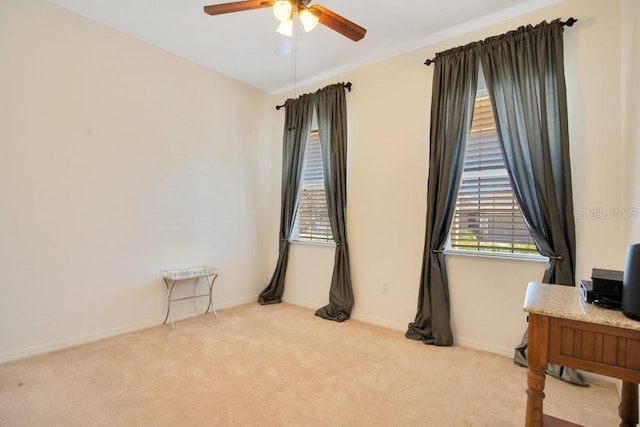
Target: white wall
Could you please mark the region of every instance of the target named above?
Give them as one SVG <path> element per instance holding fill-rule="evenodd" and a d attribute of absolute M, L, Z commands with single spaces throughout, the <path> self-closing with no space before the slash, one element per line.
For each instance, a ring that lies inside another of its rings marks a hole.
<path fill-rule="evenodd" d="M 618 1 L 571 0 L 484 28 L 434 43 L 421 49 L 361 68 L 300 89 L 298 93 L 310 92 L 330 83 L 350 80 L 354 90 L 347 95 L 349 127 L 348 225 L 355 299 L 353 317 L 402 330 L 414 319 L 416 309 L 425 224 L 429 115 L 433 69 L 421 64 L 437 52 L 544 20 L 574 16 L 580 21 L 565 31 L 565 69 L 567 81 L 577 240 L 577 278 L 588 278 L 593 267 L 622 269 L 627 244 L 628 222 L 620 218 L 608 218 L 606 212 L 626 206 L 628 196 L 622 185 L 627 181 L 623 159 L 626 154 L 621 133 L 621 92 L 626 90 L 621 81 L 620 5 Z M 508 355 L 519 342 L 526 325 L 522 307 L 526 283 L 542 279 L 544 264 L 538 262 L 457 256 L 449 256 L 448 261 L 452 307 L 452 325 L 457 343 Z M 333 258 L 328 248 L 293 245 L 284 297 L 286 301 L 317 307 L 326 304 Z M 273 162 L 278 165 L 281 151 L 281 128 L 274 125 Z M 277 230 L 271 227 L 270 262 L 275 265 Z M 274 172 L 271 186 L 275 201 L 279 199 L 280 175 Z M 383 281 L 390 284 L 389 294 L 381 293 Z M 283 116 L 273 112 L 274 123 L 282 123 Z M 282 94 L 273 101 L 281 101 L 291 94 Z M 634 188 L 636 194 L 640 184 L 636 175 Z"/>
<path fill-rule="evenodd" d="M 625 207 L 631 212 L 629 223 L 629 244 L 640 243 L 640 95 L 640 83 L 638 79 L 640 72 L 640 27 L 638 23 L 640 19 L 640 2 L 633 0 L 623 0 L 621 11 L 622 24 L 621 28 L 622 62 L 622 121 L 623 140 L 626 145 L 626 162 L 628 177 L 626 183 L 628 202 Z"/>
<path fill-rule="evenodd" d="M 272 125 L 263 109 L 268 98 L 263 92 L 208 70 L 41 0 L 0 1 L 0 282 L 0 362 L 125 331 L 159 324 L 164 318 L 166 296 L 160 274 L 163 269 L 210 264 L 221 268 L 214 299 L 217 307 L 254 301 L 268 274 L 261 237 L 264 233 L 258 213 L 267 202 L 258 183 L 270 167 L 260 154 L 269 139 L 260 135 Z M 191 301 L 174 305 L 175 318 L 194 314 Z"/>
<path fill-rule="evenodd" d="M 221 268 L 216 294 L 217 307 L 254 300 L 274 269 L 277 251 L 283 112 L 272 109 L 292 94 L 270 96 L 40 0 L 0 3 L 0 328 L 0 362 L 161 322 L 166 304 L 160 270 L 209 263 Z M 338 81 L 353 81 L 354 89 L 349 95 L 349 231 L 355 299 L 353 317 L 404 331 L 415 315 L 424 236 L 432 68 L 421 64 L 437 52 L 545 19 L 576 17 L 580 21 L 564 33 L 578 244 L 578 278 L 588 277 L 592 267 L 622 268 L 626 243 L 640 240 L 639 222 L 606 217 L 610 209 L 640 206 L 638 160 L 638 70 L 638 3 L 633 1 L 573 0 L 478 30 L 471 25 L 467 34 L 441 40 L 417 50 L 297 90 L 301 94 Z M 452 325 L 457 343 L 511 356 L 525 326 L 522 303 L 526 282 L 542 278 L 542 263 L 451 255 L 448 259 L 452 305 Z M 316 308 L 327 303 L 334 249 L 324 246 L 292 245 L 284 300 Z M 175 308 L 177 317 L 193 314 L 189 301 Z M 384 282 L 391 284 L 388 295 L 381 292 Z"/>

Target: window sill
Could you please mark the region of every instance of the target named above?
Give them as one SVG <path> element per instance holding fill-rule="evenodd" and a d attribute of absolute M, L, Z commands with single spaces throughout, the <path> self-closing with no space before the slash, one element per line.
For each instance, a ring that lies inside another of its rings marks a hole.
<path fill-rule="evenodd" d="M 476 257 L 498 259 L 504 259 L 517 260 L 531 262 L 547 263 L 550 259 L 541 255 L 533 255 L 515 254 L 492 252 L 466 251 L 449 249 L 445 249 L 443 252 L 447 255 Z"/>
<path fill-rule="evenodd" d="M 328 247 L 334 247 L 336 246 L 335 242 L 319 242 L 299 240 L 290 240 L 289 242 L 290 244 L 301 245 L 313 246 Z"/>

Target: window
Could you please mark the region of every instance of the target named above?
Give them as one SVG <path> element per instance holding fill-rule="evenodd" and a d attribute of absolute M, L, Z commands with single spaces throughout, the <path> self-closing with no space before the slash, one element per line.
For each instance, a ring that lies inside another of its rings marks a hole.
<path fill-rule="evenodd" d="M 307 242 L 334 242 L 328 215 L 320 141 L 318 131 L 312 131 L 307 143 L 304 160 L 298 210 L 296 216 L 291 240 Z"/>
<path fill-rule="evenodd" d="M 495 122 L 490 99 L 486 91 L 479 91 L 476 98 L 470 134 L 468 136 L 462 177 L 450 234 L 450 248 L 456 250 L 533 255 L 539 254 L 527 228 L 522 214 L 513 192 L 497 137 Z"/>

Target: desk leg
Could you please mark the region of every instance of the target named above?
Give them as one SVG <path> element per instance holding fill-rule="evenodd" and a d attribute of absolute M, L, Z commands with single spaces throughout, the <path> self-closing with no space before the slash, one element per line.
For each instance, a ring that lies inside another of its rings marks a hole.
<path fill-rule="evenodd" d="M 162 324 L 166 324 L 167 320 L 169 319 L 173 330 L 175 330 L 175 326 L 171 317 L 170 313 L 170 309 L 172 298 L 172 291 L 174 286 L 177 281 L 175 280 L 172 281 L 165 278 L 166 279 L 164 279 L 167 290 L 167 310 L 165 318 Z"/>
<path fill-rule="evenodd" d="M 527 358 L 528 362 L 527 385 L 527 400 L 525 426 L 530 427 L 543 427 L 543 406 L 545 379 L 545 369 L 547 365 L 548 349 L 548 341 L 549 321 L 548 317 L 534 314 L 529 314 L 529 321 L 528 352 Z"/>
<path fill-rule="evenodd" d="M 621 401 L 619 407 L 619 415 L 621 419 L 620 427 L 629 427 L 637 425 L 639 416 L 638 411 L 638 385 L 623 380 L 621 396 Z"/>
<path fill-rule="evenodd" d="M 209 301 L 207 309 L 205 312 L 205 314 L 209 312 L 209 310 L 212 310 L 216 318 L 218 318 L 217 312 L 216 311 L 213 306 L 212 301 L 212 291 L 213 285 L 217 277 L 217 274 L 213 276 L 209 276 L 211 277 L 210 281 L 208 276 L 207 278 L 208 283 L 209 281 Z"/>

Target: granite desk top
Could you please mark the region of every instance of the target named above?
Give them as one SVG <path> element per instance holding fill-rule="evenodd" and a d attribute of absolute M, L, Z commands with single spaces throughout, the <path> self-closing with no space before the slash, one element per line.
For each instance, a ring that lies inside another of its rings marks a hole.
<path fill-rule="evenodd" d="M 179 280 L 191 279 L 203 277 L 217 276 L 219 270 L 215 267 L 203 266 L 189 268 L 170 270 L 164 270 L 162 273 L 163 277 L 168 279 Z"/>
<path fill-rule="evenodd" d="M 583 300 L 578 287 L 546 284 L 531 282 L 528 285 L 524 303 L 524 311 L 530 313 L 544 315 L 552 317 L 574 320 L 640 331 L 640 322 L 628 318 L 619 310 L 600 308 Z"/>

